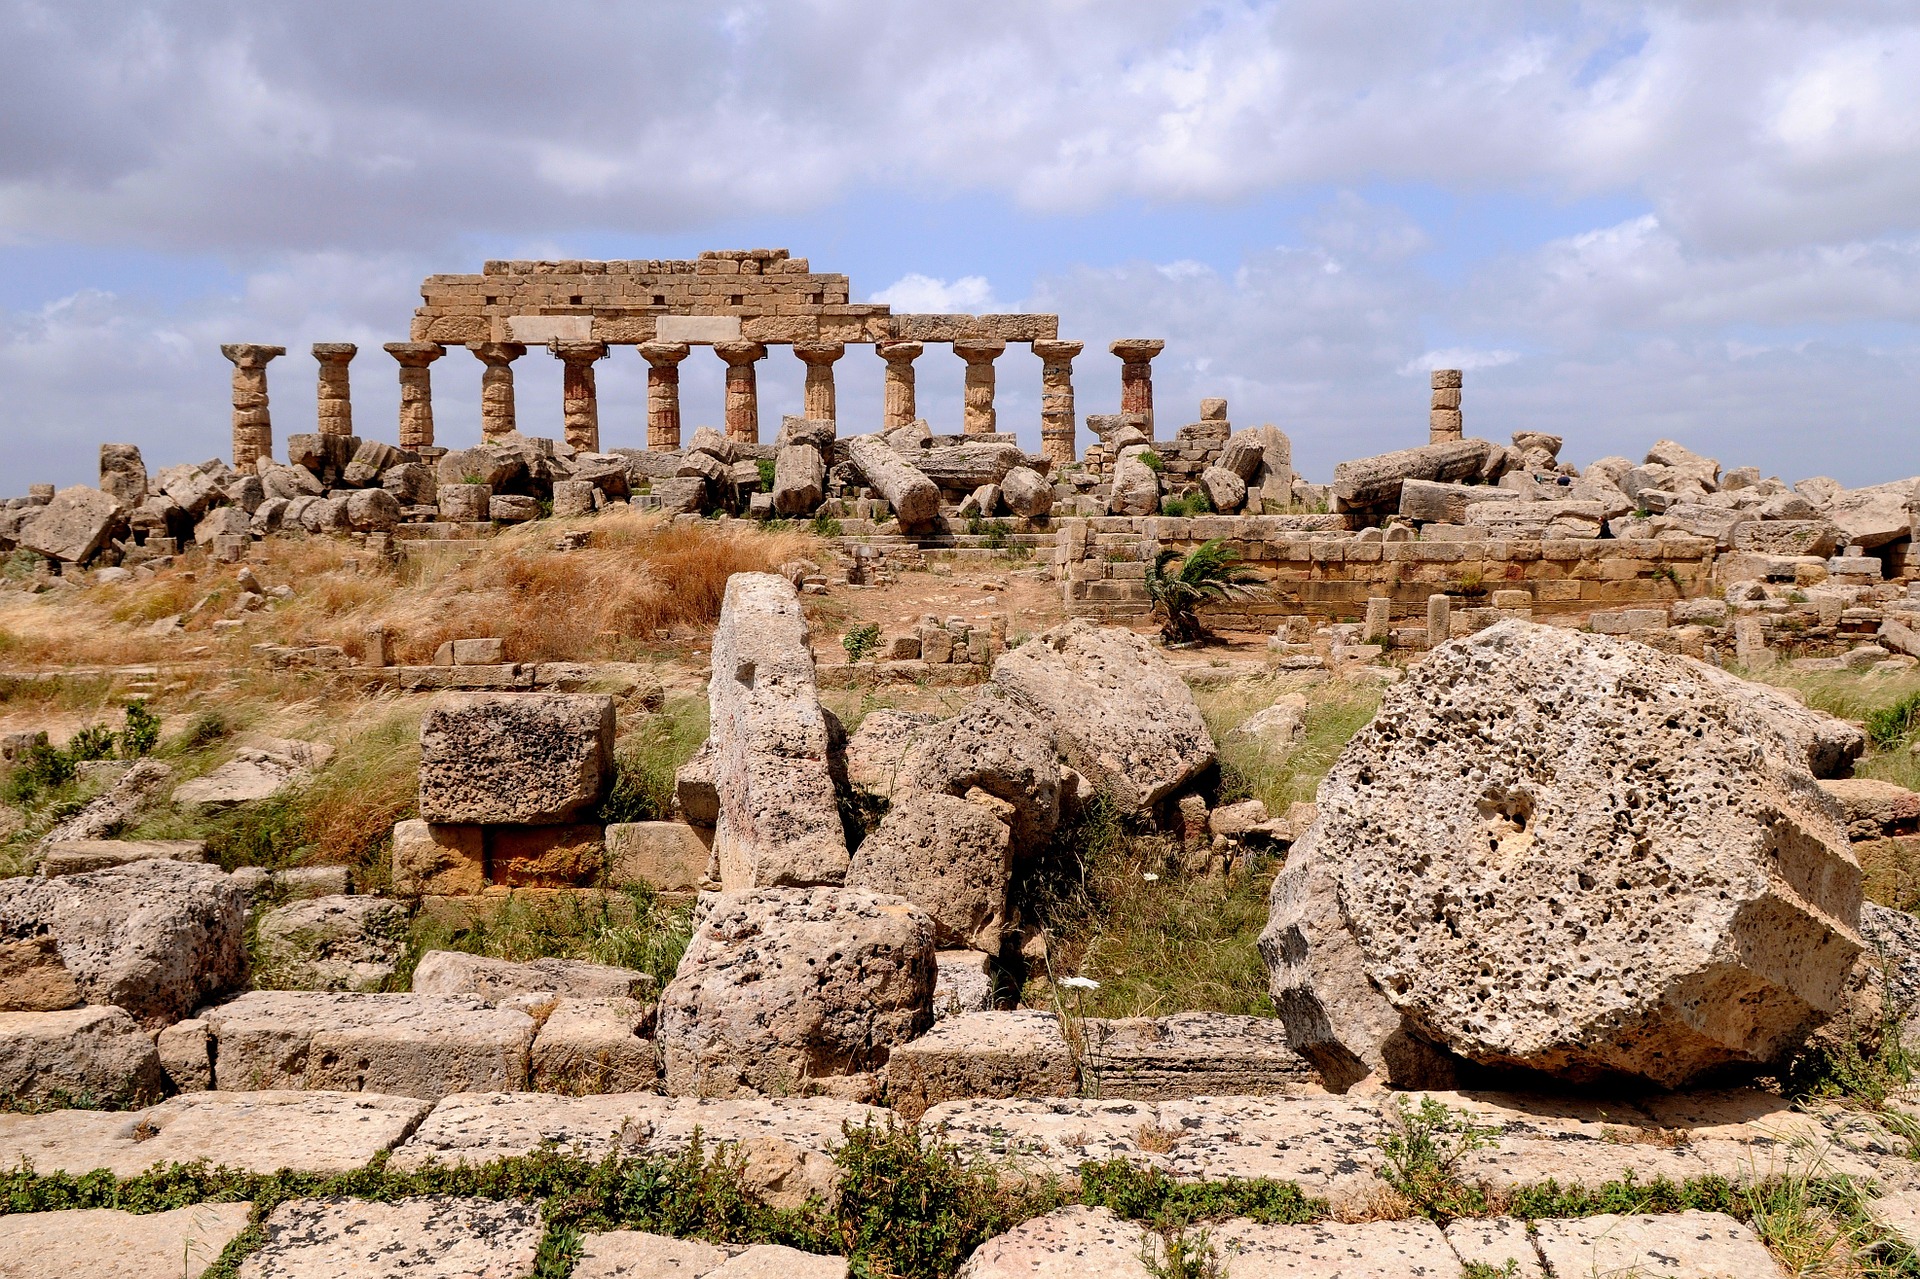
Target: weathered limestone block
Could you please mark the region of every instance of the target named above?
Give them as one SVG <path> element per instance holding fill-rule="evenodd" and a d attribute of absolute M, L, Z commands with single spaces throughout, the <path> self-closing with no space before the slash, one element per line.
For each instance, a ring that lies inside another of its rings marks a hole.
<path fill-rule="evenodd" d="M 403 521 L 404 512 L 398 499 L 384 488 L 365 488 L 354 491 L 348 499 L 346 510 L 348 522 L 355 532 L 390 532 Z"/>
<path fill-rule="evenodd" d="M 1795 760 L 1816 779 L 1846 778 L 1867 745 L 1864 731 L 1856 725 L 1805 706 L 1781 690 L 1759 682 L 1747 680 L 1706 663 L 1685 659 L 1690 672 L 1708 683 L 1734 710 L 1738 730 L 1759 740 L 1785 758 Z"/>
<path fill-rule="evenodd" d="M 1506 450 L 1485 440 L 1461 440 L 1428 445 L 1340 463 L 1334 469 L 1333 493 L 1343 509 L 1397 505 L 1405 480 L 1444 482 L 1497 478 L 1487 473 Z"/>
<path fill-rule="evenodd" d="M 646 1037 L 653 1027 L 653 1006 L 625 996 L 586 999 L 566 998 L 558 1000 L 544 1020 L 531 1048 L 529 1085 L 537 1091 L 573 1094 L 633 1093 L 655 1087 L 659 1072 L 654 1043 Z"/>
<path fill-rule="evenodd" d="M 218 1258 L 225 1246 L 247 1226 L 252 1204 L 242 1203 L 202 1203 L 163 1212 L 138 1213 L 109 1209 L 85 1209 L 17 1213 L 0 1218 L 0 1273 L 10 1277 L 59 1276 L 80 1279 L 90 1276 L 112 1276 L 116 1279 L 198 1279 Z"/>
<path fill-rule="evenodd" d="M 1275 1093 L 1318 1082 L 1310 1065 L 1288 1045 L 1285 1024 L 1276 1018 L 1190 1012 L 1160 1018 L 1086 1019 L 1082 1024 L 1085 1043 L 1082 1070 L 1097 1083 L 1100 1097 L 1155 1099 Z"/>
<path fill-rule="evenodd" d="M 206 844 L 204 840 L 104 840 L 66 840 L 46 846 L 41 863 L 41 873 L 47 877 L 76 874 L 130 864 L 137 861 L 161 859 L 188 862 L 205 862 Z"/>
<path fill-rule="evenodd" d="M 1282 695 L 1274 704 L 1255 713 L 1228 734 L 1228 738 L 1241 738 L 1255 743 L 1270 759 L 1283 760 L 1304 744 L 1307 701 L 1303 694 Z"/>
<path fill-rule="evenodd" d="M 865 479 L 890 505 L 903 530 L 916 531 L 926 528 L 939 512 L 939 489 L 929 477 L 891 448 L 877 434 L 851 437 L 846 443 L 849 460 Z"/>
<path fill-rule="evenodd" d="M 50 503 L 39 508 L 12 539 L 22 548 L 67 563 L 86 563 L 101 549 L 127 515 L 127 506 L 109 494 L 87 486 L 76 486 L 58 491 Z"/>
<path fill-rule="evenodd" d="M 1413 1086 L 1444 1086 L 1450 1054 L 1491 1066 L 1532 1068 L 1576 1081 L 1627 1075 L 1672 1088 L 1715 1068 L 1773 1062 L 1840 1007 L 1859 943 L 1860 879 L 1834 804 L 1815 787 L 1790 731 L 1757 731 L 1758 703 L 1730 697 L 1702 664 L 1607 638 L 1509 620 L 1438 649 L 1389 692 L 1379 714 L 1337 760 L 1318 792 L 1316 820 L 1275 882 L 1262 950 L 1291 1043 L 1338 1089 L 1374 1072 Z"/>
<path fill-rule="evenodd" d="M 906 784 L 904 765 L 910 748 L 942 722 L 937 716 L 924 713 L 881 708 L 870 712 L 862 718 L 857 729 L 850 735 L 843 753 L 848 785 L 877 798 L 889 799 Z"/>
<path fill-rule="evenodd" d="M 656 983 L 651 975 L 634 969 L 551 957 L 519 962 L 450 951 L 429 950 L 420 958 L 413 980 L 414 994 L 473 995 L 495 1004 L 520 995 L 547 993 L 560 998 L 587 1000 L 618 998 L 651 999 Z"/>
<path fill-rule="evenodd" d="M 309 770 L 270 752 L 242 748 L 234 759 L 207 774 L 184 783 L 174 789 L 171 800 L 176 806 L 195 813 L 210 813 L 267 800 L 299 787 L 312 780 Z"/>
<path fill-rule="evenodd" d="M 1053 488 L 1039 472 L 1023 465 L 1010 468 L 999 483 L 1000 499 L 1013 514 L 1027 520 L 1038 520 L 1050 515 L 1054 499 Z"/>
<path fill-rule="evenodd" d="M 935 1018 L 944 1018 L 987 1011 L 994 1007 L 995 986 L 992 955 L 970 950 L 945 950 L 936 952 L 936 981 L 934 995 Z"/>
<path fill-rule="evenodd" d="M 140 450 L 137 445 L 108 443 L 100 445 L 100 490 L 129 509 L 141 505 L 148 497 L 148 476 Z"/>
<path fill-rule="evenodd" d="M 1247 499 L 1247 484 L 1232 471 L 1219 466 L 1209 466 L 1202 470 L 1198 480 L 1215 511 L 1225 514 L 1238 512 L 1245 504 Z"/>
<path fill-rule="evenodd" d="M 719 814 L 719 797 L 714 778 L 714 744 L 710 737 L 675 774 L 675 800 L 677 809 L 688 823 L 710 829 L 717 825 Z"/>
<path fill-rule="evenodd" d="M 1107 511 L 1112 515 L 1141 516 L 1154 514 L 1159 508 L 1160 487 L 1158 474 L 1139 458 L 1146 450 L 1144 446 L 1136 445 L 1122 449 L 1113 466 Z"/>
<path fill-rule="evenodd" d="M 1024 856 L 1037 852 L 1056 825 L 1059 813 L 1060 765 L 1053 726 L 1044 714 L 998 685 L 990 685 L 982 689 L 956 717 L 911 731 L 910 743 L 899 757 L 896 784 L 888 791 L 897 795 L 900 788 L 963 797 L 976 788 L 1012 806 L 1013 851 Z"/>
<path fill-rule="evenodd" d="M 493 493 L 489 485 L 447 481 L 437 481 L 436 492 L 440 518 L 445 521 L 456 523 L 475 523 L 489 520 Z"/>
<path fill-rule="evenodd" d="M 61 967 L 88 1003 L 118 1005 L 146 1025 L 157 1026 L 182 1018 L 205 1001 L 238 985 L 244 972 L 245 893 L 216 866 L 152 859 L 109 869 L 48 879 L 22 878 L 0 881 L 0 944 L 53 940 Z"/>
<path fill-rule="evenodd" d="M 1920 793 L 1892 783 L 1874 779 L 1850 778 L 1821 781 L 1821 789 L 1841 804 L 1849 836 L 1855 840 L 1910 834 L 1920 831 Z"/>
<path fill-rule="evenodd" d="M 556 481 L 553 487 L 553 517 L 558 518 L 571 518 L 591 514 L 594 509 L 594 497 L 597 489 L 593 484 L 581 481 Z"/>
<path fill-rule="evenodd" d="M 720 805 L 713 847 L 727 891 L 778 885 L 839 883 L 849 860 L 828 763 L 829 733 L 819 699 L 807 625 L 794 585 L 776 574 L 744 573 L 730 577 L 712 647 L 712 674 L 709 691 L 713 778 Z"/>
<path fill-rule="evenodd" d="M 807 445 L 789 445 L 779 449 L 775 459 L 775 472 L 772 496 L 776 513 L 785 516 L 798 516 L 810 513 L 823 500 L 827 466 L 817 449 Z"/>
<path fill-rule="evenodd" d="M 780 1245 L 715 1244 L 635 1231 L 587 1233 L 581 1242 L 581 1258 L 572 1273 L 575 1279 L 620 1279 L 624 1277 L 671 1275 L 678 1279 L 847 1279 L 849 1265 L 844 1257 L 811 1254 Z M 782 1205 L 769 1198 L 771 1206 L 798 1206 L 798 1202 Z"/>
<path fill-rule="evenodd" d="M 1830 557 L 1839 549 L 1839 530 L 1831 522 L 1821 519 L 1792 520 L 1776 519 L 1749 519 L 1735 526 L 1731 534 L 1731 545 L 1737 551 L 1765 555 Z"/>
<path fill-rule="evenodd" d="M 1245 482 L 1253 482 L 1265 461 L 1264 441 L 1257 428 L 1243 430 L 1232 435 L 1223 449 L 1218 464 L 1222 468 L 1229 471 Z"/>
<path fill-rule="evenodd" d="M 688 892 L 697 888 L 711 857 L 708 849 L 688 823 L 660 821 L 612 824 L 604 828 L 609 884 L 644 883 L 665 892 Z"/>
<path fill-rule="evenodd" d="M 1025 464 L 1025 453 L 1016 443 L 969 442 L 947 447 L 926 449 L 919 452 L 916 459 L 917 468 L 939 488 L 954 492 L 968 492 L 988 484 L 998 485 L 1010 471 Z"/>
<path fill-rule="evenodd" d="M 1627 1216 L 1601 1215 L 1536 1222 L 1537 1246 L 1553 1275 L 1607 1275 L 1658 1274 L 1680 1279 L 1784 1279 L 1786 1273 L 1751 1229 L 1723 1213 L 1688 1211 L 1669 1214 Z"/>
<path fill-rule="evenodd" d="M 434 825 L 416 818 L 395 823 L 392 836 L 393 859 L 392 890 L 401 896 L 478 894 L 486 888 L 486 881 L 482 827 L 475 825 Z"/>
<path fill-rule="evenodd" d="M 215 1045 L 215 1085 L 224 1092 L 275 1089 L 362 1091 L 434 1100 L 457 1092 L 523 1089 L 535 1022 L 525 1011 L 494 1007 L 472 996 L 255 991 L 203 1012 Z"/>
<path fill-rule="evenodd" d="M 1402 516 L 1423 523 L 1429 522 L 1464 524 L 1470 507 L 1480 503 L 1512 503 L 1514 492 L 1497 486 L 1439 483 L 1409 478 L 1402 483 L 1399 495 L 1398 513 Z"/>
<path fill-rule="evenodd" d="M 943 1019 L 930 1032 L 894 1049 L 888 1064 L 888 1100 L 892 1107 L 912 1119 L 940 1102 L 971 1097 L 1051 1097 L 1075 1095 L 1078 1083 L 1073 1053 L 1056 1016 L 1050 1011 L 1028 1009 L 1012 1011 L 984 1011 Z"/>
<path fill-rule="evenodd" d="M 1528 538 L 1598 538 L 1605 527 L 1605 510 L 1599 503 L 1526 501 L 1501 503 L 1475 503 L 1468 508 L 1464 523 L 1486 529 L 1490 537 Z"/>
<path fill-rule="evenodd" d="M 164 1092 L 165 1080 L 154 1043 L 125 1010 L 104 1005 L 57 1011 L 0 1011 L 0 1094 L 14 1103 L 33 1106 L 130 1106 L 150 1103 Z"/>
<path fill-rule="evenodd" d="M 339 1196 L 288 1200 L 274 1209 L 265 1222 L 265 1242 L 239 1265 L 240 1279 L 328 1279 L 345 1275 L 406 1276 L 410 1279 L 521 1279 L 532 1274 L 544 1227 L 540 1205 L 530 1200 L 423 1196 L 384 1202 Z"/>
<path fill-rule="evenodd" d="M 258 988 L 333 991 L 376 991 L 392 978 L 407 946 L 409 915 L 406 905 L 389 897 L 328 895 L 262 911 L 256 922 L 255 984 Z"/>
<path fill-rule="evenodd" d="M 781 1096 L 859 1084 L 839 1077 L 864 1075 L 884 1067 L 892 1048 L 929 1028 L 935 972 L 932 921 L 905 900 L 850 888 L 759 888 L 717 898 L 660 1000 L 657 1033 L 667 1090 L 675 1095 L 734 1096 L 758 1091 Z"/>
<path fill-rule="evenodd" d="M 157 802 L 173 776 L 172 767 L 158 760 L 144 759 L 137 762 L 104 793 L 87 802 L 80 812 L 56 825 L 39 843 L 43 851 L 65 842 L 103 839 L 113 835 Z"/>
<path fill-rule="evenodd" d="M 1899 481 L 1840 492 L 1822 507 L 1822 514 L 1838 528 L 1843 544 L 1860 546 L 1870 550 L 1911 535 L 1912 516 L 1908 506 L 1920 479 L 1910 478 Z"/>
<path fill-rule="evenodd" d="M 601 802 L 612 774 L 614 719 L 613 698 L 597 694 L 523 693 L 449 693 L 437 698 L 421 726 L 420 817 L 434 823 L 543 825 L 570 822 Z"/>
<path fill-rule="evenodd" d="M 943 793 L 919 793 L 897 800 L 855 852 L 846 880 L 848 887 L 904 897 L 932 918 L 936 945 L 999 952 L 1006 922 L 1007 892 L 1013 870 L 1009 827 L 989 808 Z"/>
<path fill-rule="evenodd" d="M 1213 742 L 1188 687 L 1144 637 L 1076 620 L 1039 635 L 1000 658 L 991 679 L 1052 728 L 1058 746 L 1068 763 L 1127 812 L 1142 811 L 1191 781 L 1215 761 Z"/>

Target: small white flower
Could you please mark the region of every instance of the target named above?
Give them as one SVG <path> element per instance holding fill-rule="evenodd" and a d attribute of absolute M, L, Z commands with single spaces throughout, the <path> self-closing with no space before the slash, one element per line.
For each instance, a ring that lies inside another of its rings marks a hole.
<path fill-rule="evenodd" d="M 1060 986 L 1078 989 L 1095 990 L 1099 989 L 1100 983 L 1095 980 L 1080 976 L 1070 976 L 1060 979 L 1058 983 Z"/>
<path fill-rule="evenodd" d="M 1142 878 L 1147 882 L 1154 882 L 1158 881 L 1160 877 L 1157 873 L 1145 872 Z"/>

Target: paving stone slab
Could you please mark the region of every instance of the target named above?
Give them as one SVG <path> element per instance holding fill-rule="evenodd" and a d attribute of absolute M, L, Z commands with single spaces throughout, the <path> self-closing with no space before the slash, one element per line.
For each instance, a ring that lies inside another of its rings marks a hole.
<path fill-rule="evenodd" d="M 1122 1221 L 1107 1209 L 1074 1206 L 1038 1217 L 981 1244 L 963 1266 L 957 1279 L 1148 1279 L 1149 1272 L 1142 1258 L 1144 1235 L 1139 1225 Z"/>
<path fill-rule="evenodd" d="M 1545 1279 L 1545 1272 L 1525 1222 L 1514 1218 L 1458 1219 L 1445 1227 L 1444 1234 L 1447 1242 L 1463 1264 L 1477 1263 L 1499 1271 L 1511 1265 L 1513 1279 Z"/>
<path fill-rule="evenodd" d="M 138 1112 L 55 1111 L 36 1115 L 0 1115 L 0 1166 L 16 1166 L 24 1157 L 38 1172 L 82 1173 L 102 1168 L 122 1177 L 138 1175 L 158 1164 L 205 1162 L 247 1172 L 268 1173 L 286 1168 L 312 1172 L 342 1172 L 362 1167 L 379 1153 L 395 1148 L 427 1114 L 429 1103 L 416 1099 L 365 1093 L 268 1091 L 248 1093 L 190 1092 Z"/>
<path fill-rule="evenodd" d="M 0 1215 L 0 1279 L 197 1279 L 246 1226 L 251 1208 L 249 1203 L 205 1204 L 163 1212 L 142 1214 L 102 1209 Z"/>
<path fill-rule="evenodd" d="M 1869 1211 L 1879 1223 L 1899 1237 L 1909 1248 L 1920 1249 L 1920 1191 L 1907 1190 L 1874 1199 L 1869 1205 Z"/>
<path fill-rule="evenodd" d="M 1723 1213 L 1685 1212 L 1676 1214 L 1623 1216 L 1605 1215 L 1572 1219 L 1543 1220 L 1535 1224 L 1539 1251 L 1554 1276 L 1635 1275 L 1656 1279 L 1785 1279 L 1785 1273 L 1750 1229 Z"/>
<path fill-rule="evenodd" d="M 1085 1025 L 1087 1045 L 1083 1069 L 1104 1097 L 1130 1097 L 1147 1099 L 1286 1091 L 1289 1086 L 1317 1081 L 1314 1072 L 1287 1044 L 1284 1023 L 1277 1019 L 1198 1012 L 1158 1018 L 1088 1019 Z"/>
<path fill-rule="evenodd" d="M 432 1161 L 475 1164 L 529 1153 L 543 1145 L 573 1150 L 587 1158 L 600 1158 L 617 1147 L 631 1154 L 674 1154 L 686 1147 L 697 1128 L 704 1144 L 772 1140 L 824 1156 L 844 1141 L 843 1126 L 885 1122 L 890 1112 L 881 1108 L 823 1098 L 791 1099 L 718 1099 L 672 1098 L 650 1093 L 601 1094 L 577 1097 L 530 1093 L 461 1094 L 443 1099 L 391 1161 L 396 1168 L 416 1168 Z"/>
<path fill-rule="evenodd" d="M 532 1202 L 479 1200 L 445 1196 L 426 1196 L 381 1203 L 338 1197 L 290 1200 L 274 1210 L 265 1221 L 267 1241 L 240 1264 L 239 1279 L 413 1279 L 524 1279 L 532 1274 L 543 1227 L 540 1207 Z"/>
<path fill-rule="evenodd" d="M 581 1257 L 572 1272 L 572 1279 L 846 1279 L 849 1267 L 843 1257 L 810 1254 L 778 1245 L 715 1244 L 632 1231 L 589 1234 L 583 1237 Z"/>

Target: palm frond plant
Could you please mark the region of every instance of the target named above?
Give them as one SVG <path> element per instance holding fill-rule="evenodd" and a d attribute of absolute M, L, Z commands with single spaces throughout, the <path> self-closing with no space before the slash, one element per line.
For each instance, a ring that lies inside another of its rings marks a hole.
<path fill-rule="evenodd" d="M 1259 596 L 1264 588 L 1261 578 L 1250 569 L 1236 563 L 1237 555 L 1222 541 L 1215 538 L 1182 555 L 1176 550 L 1161 550 L 1147 567 L 1145 582 L 1155 615 L 1166 617 L 1161 637 L 1168 645 L 1187 645 L 1201 642 L 1211 634 L 1201 622 L 1197 610 L 1201 604 L 1212 601 Z"/>

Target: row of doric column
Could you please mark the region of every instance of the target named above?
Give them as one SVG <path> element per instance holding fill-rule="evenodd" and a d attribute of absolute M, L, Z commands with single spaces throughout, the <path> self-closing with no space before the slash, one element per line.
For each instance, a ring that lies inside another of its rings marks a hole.
<path fill-rule="evenodd" d="M 222 345 L 221 352 L 233 365 L 233 443 L 235 466 L 246 467 L 273 451 L 265 366 L 286 348 L 252 344 Z M 1030 346 L 1042 362 L 1042 453 L 1059 465 L 1075 461 L 1075 410 L 1071 363 L 1085 348 L 1081 342 L 1036 339 Z M 555 340 L 547 348 L 563 365 L 563 413 L 565 442 L 578 451 L 599 451 L 599 426 L 594 364 L 610 355 L 606 342 Z M 408 451 L 434 445 L 430 367 L 448 348 L 433 342 L 397 342 L 383 346 L 399 365 L 399 446 Z M 651 341 L 636 347 L 647 363 L 647 447 L 675 449 L 681 445 L 680 366 L 693 349 L 688 343 Z M 713 344 L 725 366 L 725 428 L 729 438 L 757 444 L 760 436 L 756 365 L 769 354 L 763 343 L 738 341 Z M 517 342 L 476 342 L 466 347 L 481 363 L 481 422 L 483 443 L 515 432 L 516 412 L 512 363 L 529 350 Z M 962 431 L 971 436 L 997 431 L 995 362 L 1008 346 L 1001 338 L 972 338 L 953 341 L 952 348 L 965 363 Z M 359 349 L 351 343 L 315 343 L 311 350 L 319 366 L 318 423 L 322 435 L 353 435 L 348 365 Z M 882 428 L 890 431 L 917 419 L 914 361 L 925 351 L 919 340 L 878 343 L 876 351 L 886 365 Z M 1136 417 L 1151 438 L 1154 429 L 1150 361 L 1165 348 L 1160 340 L 1122 339 L 1108 349 L 1121 360 L 1121 413 Z M 838 420 L 833 366 L 847 351 L 839 342 L 802 342 L 791 347 L 805 366 L 804 417 L 819 420 Z"/>

